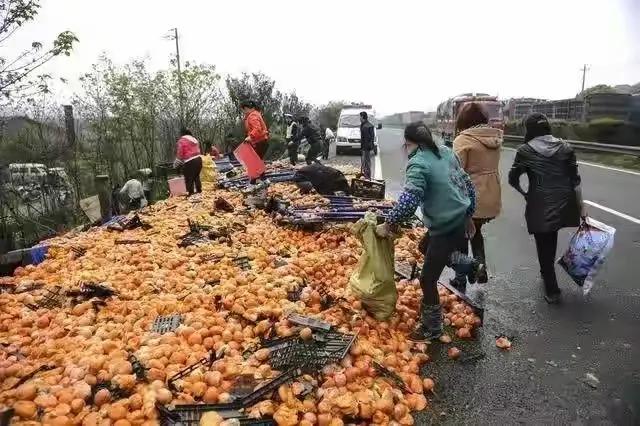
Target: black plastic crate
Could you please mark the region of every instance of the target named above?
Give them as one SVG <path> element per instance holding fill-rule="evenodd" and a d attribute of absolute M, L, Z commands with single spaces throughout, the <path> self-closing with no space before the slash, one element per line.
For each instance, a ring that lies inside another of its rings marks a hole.
<path fill-rule="evenodd" d="M 141 381 L 146 381 L 147 377 L 147 368 L 143 366 L 141 362 L 137 358 L 134 354 L 130 353 L 129 352 L 128 359 L 132 366 L 132 369 L 137 379 Z"/>
<path fill-rule="evenodd" d="M 201 417 L 207 412 L 214 411 L 226 420 L 237 420 L 241 426 L 271 426 L 276 424 L 273 419 L 256 419 L 250 418 L 237 409 L 226 407 L 220 404 L 191 404 L 187 405 L 178 405 L 170 409 L 165 407 L 157 406 L 160 416 L 160 426 L 169 426 L 173 425 L 180 426 L 199 426 Z"/>
<path fill-rule="evenodd" d="M 215 352 L 211 350 L 210 355 L 201 359 L 195 363 L 185 368 L 174 375 L 167 381 L 167 385 L 170 390 L 174 391 L 178 391 L 177 387 L 175 386 L 175 382 L 189 375 L 194 371 L 201 367 L 206 366 L 210 369 L 213 363 L 216 361 L 217 357 Z"/>
<path fill-rule="evenodd" d="M 120 239 L 115 241 L 116 246 L 117 245 L 128 245 L 143 244 L 147 244 L 152 242 L 149 240 L 145 240 L 125 239 Z"/>
<path fill-rule="evenodd" d="M 105 299 L 117 295 L 116 291 L 102 284 L 93 283 L 87 282 L 88 283 L 82 282 L 78 290 L 71 290 L 67 291 L 66 295 L 77 299 L 84 300 L 89 300 L 95 298 Z"/>
<path fill-rule="evenodd" d="M 373 366 L 376 372 L 381 376 L 390 380 L 402 390 L 406 393 L 413 393 L 413 392 L 399 375 L 392 371 L 387 368 L 381 364 L 373 360 Z"/>
<path fill-rule="evenodd" d="M 378 181 L 354 178 L 351 182 L 351 195 L 355 197 L 363 198 L 376 199 L 380 200 L 385 198 L 386 186 L 385 181 Z"/>
<path fill-rule="evenodd" d="M 176 315 L 160 316 L 156 317 L 153 324 L 151 331 L 162 334 L 176 330 L 182 321 L 182 316 L 177 314 Z"/>
<path fill-rule="evenodd" d="M 327 333 L 316 333 L 312 336 L 319 346 L 319 350 L 316 352 L 316 356 L 322 359 L 326 363 L 341 361 L 347 354 L 357 337 L 356 335 L 346 334 L 338 332 L 329 332 Z"/>
<path fill-rule="evenodd" d="M 272 368 L 280 370 L 297 367 L 304 368 L 312 368 L 317 371 L 329 363 L 338 362 L 345 357 L 357 336 L 336 332 L 314 332 L 311 341 L 304 341 L 299 338 L 284 341 L 270 347 L 270 356 L 269 363 Z"/>
<path fill-rule="evenodd" d="M 269 364 L 273 369 L 282 371 L 291 368 L 304 366 L 310 363 L 314 364 L 320 359 L 316 358 L 317 346 L 312 342 L 305 342 L 300 339 L 295 339 L 274 347 L 270 347 Z"/>
<path fill-rule="evenodd" d="M 331 328 L 331 324 L 320 320 L 296 314 L 290 314 L 287 318 L 289 321 L 297 325 L 313 329 L 325 331 L 329 331 Z"/>
<path fill-rule="evenodd" d="M 41 372 L 43 372 L 51 370 L 55 368 L 57 368 L 53 365 L 48 365 L 44 364 L 46 365 L 41 365 L 40 367 L 36 368 L 32 371 L 19 379 L 11 388 L 11 389 L 15 389 L 17 388 L 31 379 Z"/>
<path fill-rule="evenodd" d="M 417 265 L 418 264 L 411 265 L 407 263 L 403 263 L 397 262 L 395 265 L 395 274 L 400 277 L 406 279 L 411 280 L 419 277 L 421 270 Z"/>
<path fill-rule="evenodd" d="M 65 299 L 65 294 L 60 286 L 56 286 L 52 289 L 46 288 L 44 294 L 36 303 L 32 304 L 26 304 L 26 306 L 35 311 L 39 309 L 52 309 L 61 307 L 64 303 Z"/>
<path fill-rule="evenodd" d="M 237 266 L 242 270 L 250 270 L 251 266 L 249 258 L 245 256 L 240 256 L 242 257 L 238 257 L 233 260 L 233 263 Z"/>

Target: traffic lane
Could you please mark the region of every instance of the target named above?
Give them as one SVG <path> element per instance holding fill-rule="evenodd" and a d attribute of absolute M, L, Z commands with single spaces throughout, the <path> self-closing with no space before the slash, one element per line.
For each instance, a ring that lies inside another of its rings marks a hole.
<path fill-rule="evenodd" d="M 629 269 L 612 261 L 600 276 L 591 296 L 585 299 L 576 285 L 558 268 L 558 276 L 564 295 L 564 305 L 551 307 L 544 302 L 534 242 L 527 232 L 523 216 L 524 206 L 522 197 L 506 184 L 509 158 L 502 158 L 503 210 L 501 215 L 484 229 L 490 275 L 485 294 L 485 321 L 481 334 L 475 342 L 462 343 L 463 353 L 484 353 L 486 358 L 474 363 L 462 364 L 449 362 L 443 351 L 436 346 L 432 352 L 436 362 L 427 366 L 425 374 L 433 376 L 446 392 L 446 398 L 433 400 L 433 408 L 426 421 L 433 424 L 567 424 L 571 423 L 610 424 L 619 418 L 633 424 L 632 406 L 638 412 L 640 407 L 635 399 L 640 387 L 637 368 L 639 337 L 636 328 L 639 303 L 628 284 L 631 275 Z M 513 350 L 501 353 L 495 346 L 495 336 L 503 334 L 513 337 Z M 586 373 L 594 374 L 601 382 L 596 390 L 583 383 Z M 559 252 L 566 247 L 573 230 L 562 230 L 559 239 Z M 628 240 L 622 240 L 613 251 L 628 251 Z M 631 255 L 638 260 L 638 251 Z"/>
<path fill-rule="evenodd" d="M 640 292 L 636 287 L 636 277 L 630 273 L 629 261 L 640 261 L 640 225 L 619 216 L 592 206 L 587 206 L 587 211 L 590 217 L 616 228 L 615 243 L 611 253 L 601 272 L 598 276 L 594 290 L 598 294 L 598 288 L 603 286 L 607 288 L 606 297 L 613 295 L 623 296 L 640 297 Z M 633 210 L 628 208 L 632 202 L 640 206 L 640 176 L 630 175 L 621 177 L 619 172 L 611 171 L 610 175 L 602 175 L 603 169 L 586 165 L 580 165 L 580 172 L 582 179 L 583 196 L 585 200 L 592 200 L 617 211 Z M 506 149 L 502 151 L 500 162 L 503 188 L 503 217 L 519 213 L 522 218 L 524 212 L 524 200 L 505 182 L 509 170 L 515 156 L 515 151 Z M 559 248 L 565 248 L 573 230 L 564 230 L 559 239 Z M 627 200 L 619 195 L 626 192 L 632 200 Z M 514 206 L 520 206 L 514 210 L 510 208 Z M 523 221 L 522 226 L 526 229 Z"/>
<path fill-rule="evenodd" d="M 385 180 L 387 196 L 394 198 L 401 192 L 404 181 L 404 175 L 406 164 L 406 157 L 402 149 L 403 135 L 403 130 L 398 128 L 384 128 L 378 131 L 379 155 L 382 172 L 382 176 Z"/>
<path fill-rule="evenodd" d="M 565 364 L 559 370 L 569 380 L 562 380 L 552 376 L 545 378 L 554 386 L 565 384 L 566 390 L 556 397 L 571 399 L 571 380 L 581 380 L 588 371 L 600 378 L 603 401 L 608 407 L 617 397 L 629 406 L 636 405 L 636 410 L 640 409 L 633 397 L 634 389 L 640 387 L 637 368 L 637 360 L 640 335 L 636 330 L 640 316 L 640 299 L 635 284 L 635 275 L 629 265 L 630 261 L 640 262 L 640 247 L 633 243 L 640 231 L 640 226 L 604 212 L 589 211 L 593 217 L 617 228 L 619 233 L 612 251 L 590 294 L 587 298 L 560 267 L 557 272 L 565 303 L 560 307 L 547 306 L 543 301 L 534 241 L 528 235 L 524 218 L 524 199 L 507 185 L 506 176 L 513 159 L 513 152 L 503 152 L 501 164 L 503 192 L 503 211 L 500 217 L 489 226 L 486 233 L 490 267 L 494 272 L 495 282 L 505 282 L 505 290 L 495 293 L 492 304 L 497 316 L 504 315 L 504 307 L 510 299 L 515 304 L 522 298 L 522 306 L 536 306 L 529 315 L 521 315 L 513 324 L 525 331 L 527 358 L 554 357 L 557 365 Z M 558 254 L 565 250 L 575 229 L 564 229 L 559 234 Z M 591 179 L 590 170 L 582 170 L 586 183 Z"/>
<path fill-rule="evenodd" d="M 558 276 L 566 300 L 562 307 L 548 306 L 543 299 L 534 242 L 528 234 L 523 216 L 524 206 L 522 197 L 508 186 L 506 178 L 513 159 L 513 152 L 503 151 L 501 170 L 503 189 L 503 214 L 484 229 L 491 277 L 485 296 L 487 314 L 483 330 L 477 341 L 466 344 L 462 349 L 469 353 L 481 352 L 487 355 L 483 360 L 468 364 L 452 364 L 437 347 L 431 353 L 438 361 L 428 365 L 424 373 L 435 377 L 441 389 L 446 389 L 446 397 L 433 399 L 433 408 L 424 420 L 428 423 L 465 424 L 525 423 L 536 424 L 583 422 L 608 424 L 621 417 L 631 419 L 630 406 L 640 412 L 634 393 L 638 395 L 637 357 L 638 339 L 634 324 L 637 324 L 638 298 L 633 288 L 630 269 L 621 262 L 639 258 L 631 243 L 636 230 L 619 218 L 592 213 L 597 218 L 617 227 L 624 237 L 618 237 L 612 253 L 589 298 L 584 299 L 576 285 L 559 269 Z M 404 174 L 404 161 L 400 145 L 402 130 L 392 129 L 380 133 L 382 168 L 388 188 L 401 188 Z M 495 348 L 494 335 L 506 334 L 514 337 L 514 349 L 507 353 L 500 352 Z M 595 374 L 601 381 L 600 387 L 594 391 L 582 382 L 586 373 Z M 573 230 L 562 230 L 559 239 L 559 251 L 566 247 Z M 589 182 L 589 171 L 582 171 Z M 621 252 L 631 256 L 616 256 Z"/>

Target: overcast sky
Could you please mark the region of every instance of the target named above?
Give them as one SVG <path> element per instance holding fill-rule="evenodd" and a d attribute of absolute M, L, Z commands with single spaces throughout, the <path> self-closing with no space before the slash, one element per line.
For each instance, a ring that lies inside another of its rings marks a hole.
<path fill-rule="evenodd" d="M 182 55 L 185 60 L 215 64 L 222 73 L 262 71 L 274 78 L 281 90 L 295 90 L 305 100 L 318 104 L 333 100 L 355 100 L 371 103 L 383 114 L 408 110 L 432 110 L 446 98 L 467 91 L 486 92 L 504 97 L 525 96 L 556 99 L 574 96 L 580 89 L 582 64 L 590 64 L 586 85 L 635 83 L 640 81 L 640 0 L 540 0 L 529 2 L 508 0 L 460 1 L 431 0 L 427 1 L 273 0 L 41 0 L 43 6 L 36 22 L 24 28 L 5 50 L 17 51 L 33 40 L 49 41 L 62 30 L 74 31 L 80 40 L 71 58 L 58 58 L 46 70 L 74 82 L 104 52 L 118 64 L 146 56 L 152 69 L 166 67 L 173 48 L 173 43 L 162 38 L 170 28 L 179 27 Z M 72 86 L 57 92 L 62 101 L 69 99 Z"/>

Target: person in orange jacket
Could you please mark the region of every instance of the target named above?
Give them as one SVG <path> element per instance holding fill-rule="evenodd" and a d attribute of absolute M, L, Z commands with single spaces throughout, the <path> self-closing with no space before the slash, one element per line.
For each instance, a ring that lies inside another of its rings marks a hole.
<path fill-rule="evenodd" d="M 260 158 L 263 159 L 267 151 L 268 145 L 269 131 L 263 118 L 254 101 L 248 101 L 243 101 L 240 106 L 245 116 L 244 119 L 245 130 L 247 135 L 244 142 L 250 143 Z"/>

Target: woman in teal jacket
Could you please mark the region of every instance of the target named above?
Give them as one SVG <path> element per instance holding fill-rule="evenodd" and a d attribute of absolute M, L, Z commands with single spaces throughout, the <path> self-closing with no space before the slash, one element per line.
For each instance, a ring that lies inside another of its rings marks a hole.
<path fill-rule="evenodd" d="M 458 159 L 450 148 L 436 145 L 428 128 L 422 121 L 407 125 L 404 134 L 405 141 L 404 146 L 409 159 L 406 171 L 406 184 L 397 204 L 391 211 L 386 222 L 378 227 L 378 235 L 387 236 L 402 222 L 410 218 L 420 205 L 428 231 L 426 238 L 425 260 L 420 279 L 423 296 L 421 308 L 421 320 L 416 329 L 409 337 L 413 341 L 424 341 L 438 338 L 442 333 L 442 315 L 437 288 L 437 282 L 445 266 L 456 264 L 463 255 L 458 251 L 475 232 L 472 219 L 475 209 L 476 199 L 474 186 L 470 178 L 461 167 Z"/>

